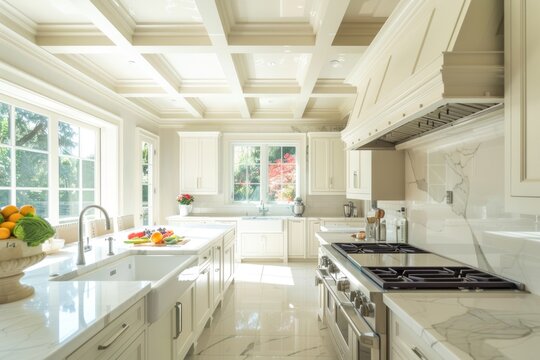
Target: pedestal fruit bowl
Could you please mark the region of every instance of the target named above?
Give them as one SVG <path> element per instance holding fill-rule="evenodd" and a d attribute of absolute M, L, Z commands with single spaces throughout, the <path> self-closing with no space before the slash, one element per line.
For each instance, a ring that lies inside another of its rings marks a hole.
<path fill-rule="evenodd" d="M 28 246 L 25 241 L 14 238 L 11 238 L 0 241 L 0 304 L 8 303 L 23 299 L 35 293 L 33 287 L 26 285 L 20 283 L 20 279 L 24 276 L 23 270 L 41 261 L 46 255 L 42 250 L 41 245 L 32 247 Z"/>

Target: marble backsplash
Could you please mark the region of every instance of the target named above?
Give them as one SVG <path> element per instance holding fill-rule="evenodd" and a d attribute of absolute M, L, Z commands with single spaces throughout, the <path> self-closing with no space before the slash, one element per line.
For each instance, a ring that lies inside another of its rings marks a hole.
<path fill-rule="evenodd" d="M 385 209 L 388 215 L 389 238 L 391 239 L 396 210 L 402 206 L 406 206 L 409 223 L 409 243 L 496 274 L 524 283 L 530 292 L 540 294 L 540 217 L 504 212 L 504 136 L 502 131 L 493 131 L 490 136 L 479 139 L 473 135 L 457 134 L 406 150 L 406 202 L 379 202 L 379 207 Z M 452 191 L 452 200 L 448 201 L 447 191 Z M 502 129 L 500 122 L 494 125 Z"/>

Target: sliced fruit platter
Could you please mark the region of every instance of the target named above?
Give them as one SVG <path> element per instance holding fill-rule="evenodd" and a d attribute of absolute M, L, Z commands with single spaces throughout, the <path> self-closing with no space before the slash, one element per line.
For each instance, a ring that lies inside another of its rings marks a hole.
<path fill-rule="evenodd" d="M 188 241 L 184 237 L 176 234 L 174 234 L 173 230 L 169 230 L 165 228 L 149 229 L 145 228 L 145 229 L 137 232 L 133 232 L 128 235 L 128 240 L 125 240 L 124 243 L 128 244 L 150 246 L 159 246 L 176 245 L 180 245 Z"/>

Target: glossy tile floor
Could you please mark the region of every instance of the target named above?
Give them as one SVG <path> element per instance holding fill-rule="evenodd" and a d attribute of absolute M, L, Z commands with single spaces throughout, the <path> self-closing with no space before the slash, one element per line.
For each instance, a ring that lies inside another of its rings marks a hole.
<path fill-rule="evenodd" d="M 202 334 L 193 354 L 186 359 L 192 360 L 283 359 L 305 360 L 312 359 L 337 360 L 328 330 L 317 319 L 317 289 L 314 284 L 315 263 L 266 263 L 262 264 L 244 263 L 238 265 L 235 282 L 226 293 L 222 306 L 216 310 L 212 323 Z"/>

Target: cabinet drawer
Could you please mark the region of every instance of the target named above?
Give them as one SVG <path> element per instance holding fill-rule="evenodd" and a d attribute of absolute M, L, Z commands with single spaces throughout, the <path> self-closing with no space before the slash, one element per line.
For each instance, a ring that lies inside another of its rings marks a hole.
<path fill-rule="evenodd" d="M 391 312 L 390 319 L 390 331 L 391 337 L 390 342 L 391 352 L 400 355 L 394 359 L 427 360 L 443 360 L 430 346 L 430 345 L 417 336 L 411 328 Z"/>
<path fill-rule="evenodd" d="M 111 358 L 115 352 L 121 348 L 137 333 L 138 333 L 145 322 L 145 299 L 143 298 L 128 310 L 118 317 L 87 342 L 70 355 L 67 360 L 83 359 L 92 360 L 103 360 Z"/>
<path fill-rule="evenodd" d="M 235 235 L 236 235 L 234 230 L 232 230 L 225 235 L 224 240 L 224 247 L 226 247 L 235 240 Z"/>
<path fill-rule="evenodd" d="M 129 344 L 126 348 L 119 351 L 119 353 L 115 354 L 114 359 L 119 360 L 147 360 L 146 352 L 147 354 L 146 345 L 146 335 L 144 331 L 138 335 L 134 341 Z"/>
<path fill-rule="evenodd" d="M 198 262 L 198 264 L 199 266 L 205 263 L 210 261 L 212 257 L 212 248 L 209 248 L 199 255 Z"/>

